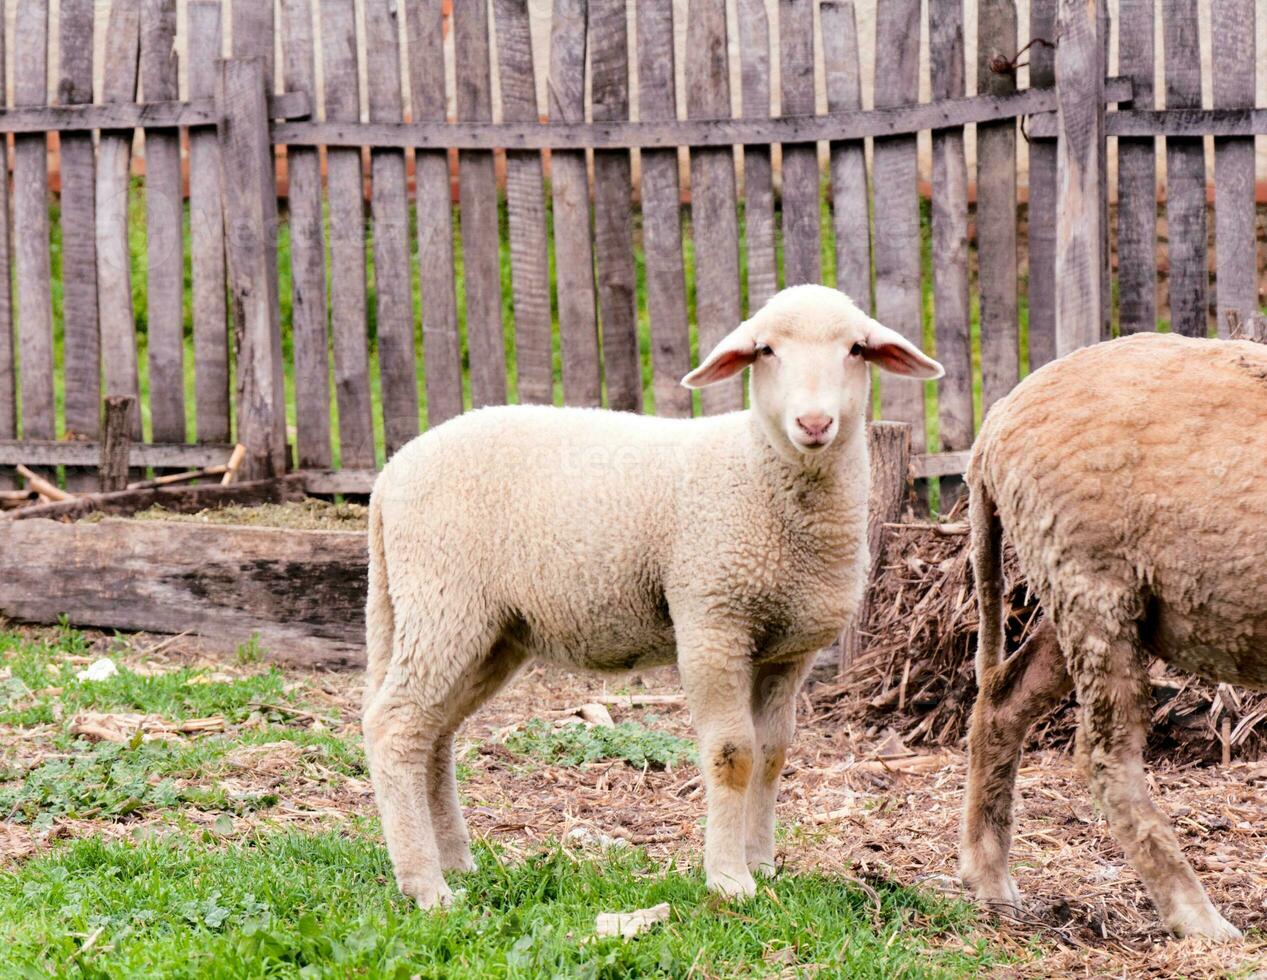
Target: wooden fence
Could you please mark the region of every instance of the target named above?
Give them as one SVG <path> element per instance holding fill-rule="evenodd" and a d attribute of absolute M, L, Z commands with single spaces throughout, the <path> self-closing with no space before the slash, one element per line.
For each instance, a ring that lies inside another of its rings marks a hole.
<path fill-rule="evenodd" d="M 693 399 L 677 382 L 696 358 L 783 284 L 831 281 L 917 344 L 934 347 L 948 374 L 936 385 L 881 378 L 882 416 L 913 423 L 917 476 L 959 474 L 981 414 L 1029 369 L 1112 332 L 1155 329 L 1158 316 L 1156 135 L 1165 135 L 1170 328 L 1200 336 L 1258 308 L 1252 134 L 1267 133 L 1267 109 L 1254 109 L 1254 0 L 1215 3 L 1214 110 L 1201 110 L 1196 0 L 1165 4 L 1166 109 L 1153 108 L 1153 0 L 1121 0 L 1120 78 L 1106 79 L 1104 3 L 1030 0 L 1029 88 L 1017 90 L 1018 15 L 1014 0 L 980 0 L 977 64 L 965 64 L 963 0 L 926 0 L 932 102 L 919 103 L 921 0 L 883 0 L 877 11 L 874 108 L 864 112 L 855 13 L 850 0 L 780 0 L 775 49 L 764 0 L 738 0 L 729 24 L 726 0 L 690 0 L 687 29 L 685 106 L 674 98 L 674 3 L 640 0 L 631 19 L 624 0 L 554 0 L 549 66 L 534 66 L 526 0 L 459 0 L 453 6 L 457 119 L 446 119 L 442 0 L 233 0 L 231 58 L 219 62 L 227 17 L 218 0 L 188 3 L 188 95 L 177 100 L 176 0 L 114 0 L 107 20 L 94 24 L 94 0 L 60 0 L 61 64 L 46 64 L 50 0 L 18 0 L 13 106 L 0 113 L 0 132 L 13 134 L 12 228 L 0 228 L 0 269 L 15 268 L 16 295 L 0 275 L 0 465 L 64 466 L 71 487 L 90 481 L 103 394 L 138 395 L 148 422 L 136 465 L 191 466 L 224 461 L 232 437 L 248 445 L 253 477 L 299 467 L 314 492 L 365 492 L 381 456 L 466 407 L 516 400 L 647 410 L 685 416 Z M 135 129 L 145 129 L 146 313 L 139 327 L 130 276 L 129 154 Z M 61 136 L 60 276 L 50 266 L 48 133 Z M 924 261 L 916 139 L 931 130 L 931 259 Z M 1207 270 L 1205 135 L 1214 135 L 1216 305 Z M 281 278 L 273 147 L 284 147 L 290 276 Z M 1118 141 L 1117 289 L 1111 288 L 1107 138 Z M 744 398 L 738 381 L 702 392 L 702 412 L 739 408 Z M 105 89 L 92 105 L 92 31 L 106 30 Z M 732 114 L 729 34 L 738 39 L 741 113 Z M 826 75 L 827 113 L 815 112 L 815 31 Z M 1018 205 L 1019 139 L 1029 139 L 1028 207 Z M 535 72 L 548 74 L 549 122 L 538 118 Z M 976 127 L 976 175 L 966 167 L 965 127 Z M 781 114 L 770 116 L 773 59 L 778 59 Z M 283 91 L 265 89 L 279 50 Z M 366 70 L 368 115 L 361 117 L 360 68 Z M 452 206 L 450 151 L 456 151 L 457 207 Z M 44 105 L 51 71 L 60 104 Z M 967 73 L 976 72 L 978 95 L 965 97 Z M 189 235 L 182 231 L 187 168 Z"/>

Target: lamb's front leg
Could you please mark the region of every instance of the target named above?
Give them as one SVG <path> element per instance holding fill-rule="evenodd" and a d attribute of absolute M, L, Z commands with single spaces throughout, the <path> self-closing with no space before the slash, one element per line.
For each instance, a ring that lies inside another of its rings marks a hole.
<path fill-rule="evenodd" d="M 755 756 L 755 741 L 751 707 L 751 658 L 748 638 L 720 631 L 694 631 L 678 628 L 680 673 L 699 742 L 699 762 L 705 786 L 708 810 L 705 838 L 704 867 L 708 889 L 723 895 L 746 897 L 755 894 L 756 886 L 746 860 L 746 804 Z"/>

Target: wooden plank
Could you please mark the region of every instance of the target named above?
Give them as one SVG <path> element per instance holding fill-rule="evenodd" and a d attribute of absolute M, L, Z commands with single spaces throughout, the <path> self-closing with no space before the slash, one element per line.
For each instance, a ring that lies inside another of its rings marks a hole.
<path fill-rule="evenodd" d="M 677 150 L 644 150 L 641 154 L 641 194 L 648 316 L 651 334 L 655 413 L 675 417 L 690 417 L 692 410 L 691 392 L 679 384 L 690 369 L 690 342 L 682 246 L 680 181 Z M 673 14 L 672 4 L 641 4 L 637 7 L 637 47 L 639 63 L 639 115 L 643 121 L 676 120 Z M 769 283 L 759 287 L 754 278 L 754 252 L 749 252 L 750 302 L 764 301 L 757 288 L 775 288 L 771 189 L 767 173 L 764 207 L 769 230 L 768 255 L 759 260 Z M 754 222 L 753 197 L 747 199 L 750 241 Z M 745 7 L 753 0 L 743 0 Z"/>
<path fill-rule="evenodd" d="M 547 404 L 553 403 L 552 317 L 548 252 L 548 233 L 543 184 L 542 154 L 532 151 L 513 151 L 506 154 L 506 182 L 517 371 L 518 400 L 522 403 Z M 494 0 L 494 12 L 503 120 L 535 123 L 539 117 L 527 4 L 522 0 Z"/>
<path fill-rule="evenodd" d="M 1019 337 L 1016 147 L 1016 126 L 1013 120 L 977 126 L 977 238 L 979 277 L 980 332 L 983 412 L 1012 389 L 1019 379 Z M 978 16 L 978 90 L 999 95 L 1015 92 L 1015 75 L 996 72 L 990 66 L 997 58 L 1010 59 L 1017 48 L 1017 18 L 1015 0 L 982 0 Z"/>
<path fill-rule="evenodd" d="M 20 375 L 23 433 L 27 438 L 52 438 L 56 434 L 49 222 L 49 205 L 46 137 L 42 135 L 22 135 L 15 137 L 13 162 L 14 220 L 19 345 L 21 365 Z M 48 5 L 46 0 L 23 0 L 17 7 L 14 37 L 23 39 L 14 52 L 14 104 L 39 105 L 47 102 Z"/>
<path fill-rule="evenodd" d="M 920 243 L 916 139 L 910 135 L 875 140 L 873 152 L 874 211 L 883 219 L 876 221 L 874 248 L 876 318 L 922 347 Z M 876 32 L 877 70 L 875 85 L 876 104 L 882 106 L 915 102 L 918 92 L 919 31 L 910 28 L 920 20 L 919 0 L 890 0 L 878 8 Z M 886 375 L 881 380 L 881 406 L 884 419 L 912 423 L 912 450 L 922 451 L 925 443 L 923 382 Z"/>
<path fill-rule="evenodd" d="M 272 658 L 311 666 L 342 667 L 363 663 L 367 554 L 364 532 L 307 532 L 270 528 L 111 519 L 95 523 L 66 524 L 39 519 L 8 522 L 0 530 L 0 573 L 9 585 L 0 601 L 0 612 L 17 620 L 55 623 L 62 614 L 78 626 L 192 634 L 206 645 L 231 650 L 255 637 Z M 30 554 L 57 553 L 63 562 L 30 562 Z"/>
<path fill-rule="evenodd" d="M 937 356 L 947 371 L 939 386 L 938 406 L 941 448 L 954 452 L 970 448 L 974 434 L 973 377 L 968 262 L 968 184 L 963 129 L 935 130 L 932 135 L 932 248 L 934 313 Z M 962 96 L 966 82 L 963 7 L 961 0 L 930 0 L 929 10 L 932 95 L 934 99 Z M 949 480 L 942 482 L 941 511 L 949 511 L 962 486 Z"/>
<path fill-rule="evenodd" d="M 458 325 L 453 250 L 452 201 L 447 150 L 419 150 L 415 153 L 417 230 L 419 249 L 428 425 L 438 424 L 463 411 L 462 350 Z M 443 122 L 446 117 L 446 104 L 443 43 L 444 17 L 441 0 L 410 0 L 406 9 L 412 114 L 415 121 Z"/>
<path fill-rule="evenodd" d="M 771 147 L 753 144 L 743 147 L 743 181 L 745 234 L 747 249 L 748 314 L 756 312 L 778 291 L 779 282 L 776 252 L 772 158 Z M 768 16 L 765 0 L 738 0 L 737 12 L 741 65 L 741 97 L 743 118 L 758 120 L 769 118 L 771 108 L 771 59 Z M 665 48 L 659 47 L 647 56 L 656 59 Z M 831 43 L 825 28 L 823 34 L 825 49 Z M 671 73 L 663 84 L 673 84 Z"/>
<path fill-rule="evenodd" d="M 1253 137 L 1219 138 L 1215 142 L 1215 221 L 1217 328 L 1220 336 L 1228 336 L 1229 317 L 1243 318 L 1258 310 L 1255 216 L 1255 171 Z M 1253 0 L 1224 0 L 1212 7 L 1213 50 L 1218 53 L 1213 62 L 1213 95 L 1216 108 L 1253 107 L 1255 99 L 1255 5 Z"/>
<path fill-rule="evenodd" d="M 568 405 L 595 406 L 602 402 L 590 221 L 588 178 L 584 151 L 568 152 L 556 151 L 551 154 L 552 197 L 564 399 Z M 553 7 L 549 86 L 549 116 L 552 125 L 560 123 L 583 124 L 584 116 L 587 9 L 586 0 L 557 0 Z"/>
<path fill-rule="evenodd" d="M 190 242 L 192 277 L 192 304 L 195 378 L 196 436 L 199 442 L 227 442 L 230 436 L 229 375 L 223 209 L 218 138 L 214 130 L 190 130 L 189 137 Z M 191 98 L 214 98 L 216 63 L 221 50 L 222 26 L 220 0 L 195 0 L 188 6 L 188 85 Z M 292 175 L 291 194 L 291 220 L 293 225 L 295 189 Z M 298 245 L 292 235 L 292 249 Z"/>
<path fill-rule="evenodd" d="M 0 136 L 0 152 L 6 162 L 4 177 L 0 182 L 0 273 L 0 326 L 0 440 L 13 439 L 17 434 L 17 413 L 13 313 L 10 219 L 10 194 L 7 163 L 9 151 L 7 137 Z M 4 32 L 0 30 L 0 78 L 6 78 L 5 70 L 6 48 Z M 0 474 L 0 490 L 11 490 L 17 488 L 17 482 L 10 474 Z M 0 108 L 6 103 L 6 92 L 0 92 Z"/>
<path fill-rule="evenodd" d="M 1117 233 L 1120 331 L 1124 334 L 1155 330 L 1157 325 L 1156 297 L 1157 285 L 1156 249 L 1157 235 L 1156 142 L 1152 137 L 1118 139 L 1118 218 Z M 1134 86 L 1131 108 L 1151 109 L 1154 103 L 1154 0 L 1121 0 L 1119 16 L 1119 71 L 1130 78 Z"/>
<path fill-rule="evenodd" d="M 380 387 L 387 449 L 389 456 L 419 433 L 419 413 L 413 315 L 405 156 L 402 150 L 371 149 L 371 211 L 373 226 Z M 367 66 L 369 114 L 373 122 L 399 123 L 403 120 L 398 19 L 394 0 L 371 0 L 364 6 L 368 50 L 374 53 Z"/>
<path fill-rule="evenodd" d="M 1205 336 L 1208 331 L 1206 177 L 1203 139 L 1195 137 L 1168 137 L 1166 143 L 1167 185 L 1166 206 L 1169 267 L 1169 293 L 1171 330 L 1189 336 Z M 1163 33 L 1167 107 L 1201 107 L 1201 75 L 1197 0 L 1175 0 L 1166 6 L 1163 22 Z"/>
<path fill-rule="evenodd" d="M 100 458 L 99 442 L 83 440 L 0 440 L 0 466 L 14 466 L 21 464 L 40 467 L 49 466 L 97 466 Z M 139 443 L 134 441 L 131 446 L 131 461 L 134 468 L 201 467 L 225 462 L 234 446 L 226 444 L 200 445 Z"/>
<path fill-rule="evenodd" d="M 275 183 L 265 97 L 264 64 L 262 58 L 221 60 L 216 92 L 224 120 L 220 133 L 231 300 L 236 340 L 237 440 L 248 448 L 242 472 L 247 480 L 281 475 L 287 468 L 285 398 L 275 254 L 272 235 L 278 219 Z"/>
<path fill-rule="evenodd" d="M 296 147 L 287 150 L 288 202 L 292 269 L 291 326 L 293 342 L 296 416 L 296 449 L 298 466 L 330 467 L 332 461 L 324 225 L 320 155 L 316 148 Z M 282 0 L 282 58 L 284 85 L 288 90 L 316 91 L 312 0 Z M 409 280 L 407 267 L 404 278 L 407 287 Z"/>
<path fill-rule="evenodd" d="M 913 479 L 924 479 L 960 475 L 966 473 L 972 453 L 968 450 L 920 455 L 912 458 L 911 475 Z"/>
<path fill-rule="evenodd" d="M 1054 142 L 1031 141 L 1028 146 L 1029 160 L 1027 222 L 1027 239 L 1029 258 L 1028 281 L 1028 368 L 1032 371 L 1055 358 L 1056 147 Z M 1047 88 L 1055 85 L 1055 48 L 1036 42 L 1029 52 L 1031 87 Z M 1055 42 L 1056 0 L 1030 0 L 1031 36 Z"/>
<path fill-rule="evenodd" d="M 98 309 L 105 395 L 131 396 L 139 407 L 139 384 L 131 278 L 131 261 L 128 223 L 131 152 L 134 133 L 130 130 L 102 130 L 97 147 L 96 220 L 98 275 Z M 102 100 L 107 104 L 132 103 L 137 94 L 140 39 L 140 11 L 136 4 L 112 4 L 107 30 Z M 141 439 L 140 409 L 133 412 L 131 434 L 134 441 Z"/>
<path fill-rule="evenodd" d="M 631 205 L 631 162 L 628 150 L 601 150 L 594 153 L 594 242 L 603 358 L 608 408 L 635 412 L 642 408 L 642 383 L 637 329 L 636 282 Z M 629 120 L 629 74 L 625 0 L 591 0 L 587 25 L 591 72 L 592 119 L 597 123 Z"/>
<path fill-rule="evenodd" d="M 341 470 L 299 470 L 296 475 L 302 479 L 305 492 L 310 495 L 331 495 L 335 494 L 356 495 L 369 495 L 378 476 L 378 471 L 371 469 L 343 469 Z"/>
<path fill-rule="evenodd" d="M 1102 1 L 1088 4 L 1080 0 L 1059 0 L 1057 28 L 1061 40 L 1056 52 L 1056 72 L 1060 110 L 1061 137 L 1058 144 L 1056 275 L 1056 355 L 1061 356 L 1100 340 L 1102 291 L 1103 240 L 1100 174 L 1100 157 L 1104 150 L 1103 119 L 1104 54 L 1101 41 L 1104 12 Z"/>
<path fill-rule="evenodd" d="M 786 285 L 822 282 L 821 253 L 820 182 L 817 146 L 812 143 L 785 143 L 782 148 L 782 217 L 784 252 L 784 279 Z M 815 112 L 813 0 L 779 0 L 782 115 L 807 116 Z"/>
<path fill-rule="evenodd" d="M 183 231 L 183 192 L 180 139 L 178 130 L 151 129 L 146 131 L 145 152 L 146 174 L 145 178 L 147 274 L 147 338 L 150 415 L 153 438 L 159 441 L 182 441 L 186 436 L 184 396 Z M 171 101 L 179 96 L 175 45 L 176 27 L 176 0 L 144 0 L 141 7 L 141 42 L 140 65 L 142 91 L 146 100 Z"/>
<path fill-rule="evenodd" d="M 223 485 L 218 482 L 210 484 L 132 487 L 75 496 L 63 501 L 23 508 L 10 515 L 13 521 L 41 519 L 60 520 L 78 520 L 95 513 L 125 517 L 156 506 L 174 513 L 197 513 L 204 510 L 234 506 L 251 506 L 268 503 L 275 504 L 303 500 L 302 483 L 292 475 L 280 479 L 253 481 Z"/>
<path fill-rule="evenodd" d="M 705 147 L 691 150 L 691 207 L 695 254 L 705 260 L 696 263 L 696 313 L 699 353 L 701 359 L 741 321 L 736 185 L 733 152 L 729 147 Z M 690 0 L 688 18 L 686 78 L 688 113 L 694 119 L 724 119 L 731 114 L 725 0 Z M 742 408 L 744 398 L 741 376 L 701 391 L 701 406 L 707 415 Z"/>
<path fill-rule="evenodd" d="M 98 104 L 22 107 L 0 110 L 0 133 L 84 132 L 102 129 L 164 128 L 181 127 L 214 127 L 218 121 L 214 100 L 205 98 L 186 101 L 130 102 L 125 104 Z M 284 120 L 303 119 L 311 115 L 312 105 L 308 92 L 290 92 L 269 97 L 269 118 Z M 122 16 L 139 13 L 139 7 L 129 6 Z"/>
<path fill-rule="evenodd" d="M 872 310 L 870 227 L 870 196 L 868 191 L 865 142 L 858 140 L 841 140 L 830 143 L 830 164 L 836 261 L 836 285 L 866 311 Z M 833 112 L 861 110 L 861 75 L 855 9 L 852 0 L 832 0 L 820 6 L 828 108 Z"/>
<path fill-rule="evenodd" d="M 327 149 L 330 263 L 330 313 L 341 461 L 343 466 L 364 467 L 375 464 L 374 431 L 369 376 L 364 194 L 362 152 L 360 147 Z M 360 96 L 355 19 L 353 0 L 322 0 L 320 8 L 326 121 L 355 122 L 359 117 Z"/>
<path fill-rule="evenodd" d="M 507 375 L 500 286 L 498 193 L 492 152 L 486 151 L 460 151 L 459 156 L 459 193 L 471 393 L 473 407 L 505 403 Z M 484 122 L 491 120 L 492 108 L 488 16 L 485 2 L 454 5 L 453 19 L 456 50 L 463 52 L 457 66 L 457 117 L 462 120 Z"/>
<path fill-rule="evenodd" d="M 232 0 L 232 53 L 235 58 L 259 57 L 265 60 L 264 75 L 267 92 L 272 92 L 274 88 L 274 67 L 275 49 L 274 26 L 274 0 Z"/>

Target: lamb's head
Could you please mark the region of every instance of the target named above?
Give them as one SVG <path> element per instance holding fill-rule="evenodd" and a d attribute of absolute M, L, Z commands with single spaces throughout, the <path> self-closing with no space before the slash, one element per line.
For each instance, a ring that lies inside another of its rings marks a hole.
<path fill-rule="evenodd" d="M 843 427 L 860 423 L 868 412 L 870 392 L 869 362 L 892 373 L 924 380 L 943 376 L 943 368 L 897 333 L 864 314 L 844 293 L 819 285 L 800 285 L 783 290 L 768 301 L 762 309 L 727 335 L 681 383 L 695 389 L 723 381 L 752 365 L 749 403 L 777 448 L 789 447 L 799 454 L 815 454 L 830 446 Z"/>

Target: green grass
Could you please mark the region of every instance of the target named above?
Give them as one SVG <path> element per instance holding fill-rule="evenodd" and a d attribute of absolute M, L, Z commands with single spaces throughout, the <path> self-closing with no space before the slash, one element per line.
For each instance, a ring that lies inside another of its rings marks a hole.
<path fill-rule="evenodd" d="M 618 760 L 640 769 L 646 767 L 662 769 L 676 766 L 696 758 L 694 743 L 690 740 L 631 721 L 624 721 L 612 727 L 588 726 L 579 723 L 556 726 L 539 719 L 534 719 L 506 737 L 504 744 L 511 751 L 557 765 L 579 766 L 586 763 L 607 760 Z"/>
<path fill-rule="evenodd" d="M 0 970 L 5 976 L 168 977 L 602 977 L 775 975 L 790 965 L 818 977 L 971 976 L 997 962 L 981 941 L 971 939 L 972 916 L 965 906 L 936 901 L 906 889 L 878 882 L 870 893 L 847 879 L 815 874 L 782 876 L 755 899 L 727 906 L 710 899 L 694 869 L 660 868 L 639 850 L 612 852 L 599 861 L 580 859 L 555 846 L 513 863 L 486 845 L 475 849 L 480 870 L 454 878 L 460 889 L 455 907 L 439 915 L 423 913 L 397 893 L 384 850 L 369 827 L 346 834 L 267 833 L 249 841 L 216 848 L 178 834 L 152 842 L 78 840 L 0 875 Z M 602 911 L 627 911 L 670 902 L 672 920 L 629 942 L 594 938 L 594 917 Z"/>

